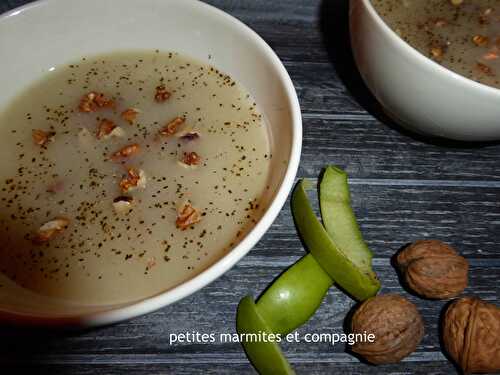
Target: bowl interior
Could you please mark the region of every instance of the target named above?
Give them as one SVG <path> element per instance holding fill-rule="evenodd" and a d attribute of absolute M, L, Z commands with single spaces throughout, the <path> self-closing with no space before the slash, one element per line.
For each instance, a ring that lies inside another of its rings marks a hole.
<path fill-rule="evenodd" d="M 263 202 L 269 208 L 255 228 L 228 254 L 211 267 L 183 285 L 162 293 L 161 298 L 147 308 L 131 312 L 123 318 L 166 304 L 187 295 L 215 278 L 246 254 L 265 231 L 279 211 L 293 182 L 300 151 L 300 130 L 297 123 L 298 102 L 286 72 L 268 46 L 250 30 L 228 15 L 209 6 L 195 1 L 173 0 L 122 0 L 118 3 L 112 0 L 88 0 L 84 2 L 76 0 L 45 0 L 6 14 L 0 20 L 0 53 L 3 58 L 0 80 L 3 84 L 0 93 L 0 110 L 4 109 L 12 98 L 52 68 L 70 62 L 82 57 L 122 50 L 149 50 L 176 51 L 208 63 L 229 74 L 239 82 L 252 94 L 268 122 L 273 154 L 272 174 L 269 182 L 270 188 Z M 69 317 L 100 313 L 127 307 L 123 305 L 82 306 L 37 295 L 19 287 L 0 273 L 0 312 L 38 317 Z"/>

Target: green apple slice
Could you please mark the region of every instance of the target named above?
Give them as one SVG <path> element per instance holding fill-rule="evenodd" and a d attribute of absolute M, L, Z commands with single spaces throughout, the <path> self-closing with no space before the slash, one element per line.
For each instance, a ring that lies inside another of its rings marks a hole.
<path fill-rule="evenodd" d="M 250 361 L 253 365 L 260 375 L 293 375 L 295 373 L 283 354 L 277 342 L 252 340 L 250 334 L 273 333 L 257 310 L 257 307 L 251 297 L 247 296 L 241 300 L 238 306 L 236 320 L 237 330 L 238 334 L 243 335 L 249 334 L 248 340 L 243 338 L 241 342 Z"/>
<path fill-rule="evenodd" d="M 364 300 L 375 295 L 380 288 L 380 284 L 373 272 L 369 272 L 357 266 L 351 259 L 348 252 L 339 248 L 337 244 L 332 240 L 327 232 L 315 215 L 305 189 L 310 187 L 307 181 L 301 180 L 294 190 L 292 197 L 292 210 L 297 228 L 309 250 L 319 264 L 338 285 L 358 300 Z M 355 219 L 351 225 L 344 228 L 347 232 L 346 236 L 350 236 L 351 229 L 357 226 Z"/>
<path fill-rule="evenodd" d="M 326 230 L 337 247 L 343 251 L 353 264 L 366 274 L 376 279 L 376 277 L 371 268 L 372 262 L 372 253 L 363 239 L 360 229 L 353 211 L 351 207 L 351 201 L 347 174 L 339 168 L 334 166 L 328 166 L 325 170 L 320 185 L 320 204 L 322 220 Z"/>
<path fill-rule="evenodd" d="M 318 263 L 311 254 L 307 254 L 278 277 L 260 297 L 256 303 L 258 311 L 261 316 L 273 333 L 287 334 L 296 329 L 309 320 L 321 303 L 328 290 L 334 282 Z"/>

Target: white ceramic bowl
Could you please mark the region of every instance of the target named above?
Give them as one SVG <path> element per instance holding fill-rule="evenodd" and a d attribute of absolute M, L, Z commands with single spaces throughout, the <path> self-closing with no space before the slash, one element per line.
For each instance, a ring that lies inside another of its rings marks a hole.
<path fill-rule="evenodd" d="M 419 133 L 465 141 L 484 141 L 500 139 L 500 90 L 483 85 L 450 71 L 426 57 L 409 45 L 387 26 L 379 16 L 369 0 L 350 0 L 350 24 L 351 42 L 356 63 L 363 78 L 367 85 L 389 115 L 398 123 Z"/>
<path fill-rule="evenodd" d="M 84 327 L 112 323 L 137 316 L 165 306 L 191 294 L 214 280 L 228 270 L 250 250 L 267 230 L 280 211 L 292 187 L 300 159 L 302 132 L 300 107 L 293 85 L 283 65 L 269 46 L 254 32 L 236 19 L 213 7 L 193 0 L 42 0 L 11 11 L 0 17 L 0 54 L 2 58 L 0 101 L 0 110 L 18 93 L 53 67 L 82 57 L 119 50 L 156 49 L 177 51 L 209 63 L 230 75 L 245 86 L 256 100 L 268 122 L 271 139 L 280 141 L 273 144 L 273 166 L 266 212 L 254 228 L 234 249 L 211 266 L 193 278 L 174 288 L 142 300 L 120 305 L 92 306 L 77 306 L 61 301 L 55 302 L 20 288 L 15 283 L 7 283 L 0 288 L 0 320 L 29 324 L 66 325 Z"/>

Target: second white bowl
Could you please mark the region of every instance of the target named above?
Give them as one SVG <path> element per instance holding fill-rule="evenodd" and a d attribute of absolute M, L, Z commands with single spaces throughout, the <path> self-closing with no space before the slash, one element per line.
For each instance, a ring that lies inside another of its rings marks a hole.
<path fill-rule="evenodd" d="M 369 0 L 350 0 L 350 24 L 351 42 L 356 63 L 363 78 L 367 85 L 389 115 L 398 123 L 410 129 L 423 134 L 465 141 L 487 141 L 500 139 L 500 90 L 472 81 L 445 68 L 423 55 L 405 42 L 391 29 L 386 24 L 378 14 Z"/>

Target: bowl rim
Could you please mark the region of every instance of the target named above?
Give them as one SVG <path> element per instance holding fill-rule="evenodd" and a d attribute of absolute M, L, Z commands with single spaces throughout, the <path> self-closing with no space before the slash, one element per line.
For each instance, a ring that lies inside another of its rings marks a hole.
<path fill-rule="evenodd" d="M 391 41 L 417 61 L 432 68 L 439 74 L 447 76 L 463 86 L 471 86 L 471 88 L 482 91 L 486 94 L 500 96 L 500 88 L 496 88 L 473 80 L 455 72 L 439 64 L 423 54 L 400 37 L 382 18 L 375 8 L 370 0 L 350 0 L 351 2 L 361 1 L 371 16 L 382 30 L 391 38 Z"/>
<path fill-rule="evenodd" d="M 292 81 L 282 62 L 269 45 L 251 28 L 233 16 L 213 6 L 197 0 L 171 0 L 188 7 L 195 7 L 222 19 L 232 27 L 239 29 L 249 37 L 255 43 L 276 70 L 277 76 L 284 88 L 284 92 L 290 112 L 291 120 L 291 148 L 288 157 L 288 165 L 274 197 L 265 212 L 257 223 L 238 245 L 226 254 L 195 276 L 170 289 L 140 300 L 119 304 L 115 308 L 111 304 L 107 310 L 97 312 L 53 315 L 25 313 L 0 310 L 0 322 L 24 325 L 83 328 L 88 328 L 116 323 L 152 312 L 182 299 L 198 291 L 227 272 L 250 251 L 267 231 L 282 209 L 293 186 L 299 165 L 302 145 L 302 119 L 299 101 Z M 10 10 L 0 15 L 0 22 L 36 7 L 44 6 L 57 0 L 38 0 Z"/>

